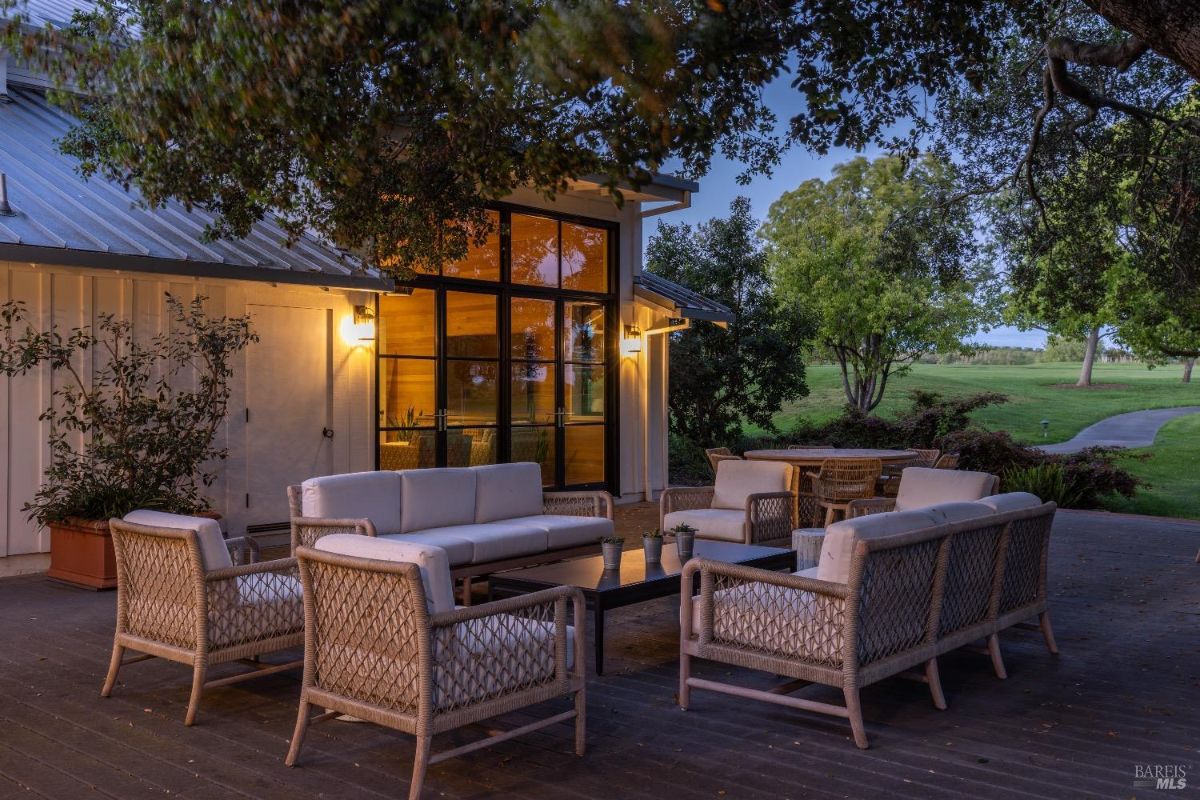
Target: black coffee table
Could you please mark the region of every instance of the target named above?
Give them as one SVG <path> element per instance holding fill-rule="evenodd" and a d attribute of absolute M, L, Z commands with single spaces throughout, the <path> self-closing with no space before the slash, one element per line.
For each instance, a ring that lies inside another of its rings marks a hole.
<path fill-rule="evenodd" d="M 680 593 L 682 568 L 673 541 L 666 541 L 663 547 L 661 565 L 647 566 L 642 549 L 624 550 L 620 570 L 605 571 L 599 555 L 493 574 L 489 580 L 489 596 L 511 596 L 565 585 L 581 589 L 594 616 L 595 668 L 597 674 L 603 674 L 604 611 Z M 694 549 L 694 557 L 773 570 L 794 570 L 795 552 L 789 549 L 713 541 L 697 540 Z"/>

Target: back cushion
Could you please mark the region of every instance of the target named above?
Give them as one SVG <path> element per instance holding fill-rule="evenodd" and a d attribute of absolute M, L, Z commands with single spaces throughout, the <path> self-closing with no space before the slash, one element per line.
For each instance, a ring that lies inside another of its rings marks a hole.
<path fill-rule="evenodd" d="M 752 494 L 789 491 L 791 467 L 786 463 L 766 461 L 725 460 L 718 463 L 712 508 L 744 509 L 747 497 Z"/>
<path fill-rule="evenodd" d="M 401 532 L 406 533 L 433 528 L 475 523 L 476 472 L 469 468 L 437 468 L 410 470 L 400 473 L 401 487 Z"/>
<path fill-rule="evenodd" d="M 426 544 L 352 534 L 332 534 L 319 538 L 313 547 L 318 550 L 344 555 L 394 562 L 416 563 L 420 568 L 422 582 L 425 590 L 427 607 L 430 613 L 436 613 L 454 610 L 453 582 L 450 574 L 447 554 L 442 548 Z"/>
<path fill-rule="evenodd" d="M 903 470 L 896 500 L 896 511 L 905 511 L 950 502 L 978 500 L 992 494 L 995 488 L 996 476 L 981 472 L 910 467 Z"/>
<path fill-rule="evenodd" d="M 529 462 L 481 466 L 472 468 L 476 475 L 475 516 L 474 521 L 480 523 L 543 514 L 543 505 L 541 467 L 537 464 Z"/>
<path fill-rule="evenodd" d="M 1037 496 L 1026 492 L 1013 492 L 982 498 L 979 503 L 987 506 L 997 513 L 1001 513 L 1038 507 L 1043 503 Z"/>
<path fill-rule="evenodd" d="M 942 523 L 937 517 L 922 510 L 916 511 L 882 513 L 849 519 L 834 523 L 827 528 L 818 564 L 817 575 L 819 579 L 843 584 L 848 582 L 855 544 L 861 539 L 882 537 L 932 527 Z"/>
<path fill-rule="evenodd" d="M 203 568 L 207 571 L 233 566 L 232 561 L 218 522 L 210 518 L 181 515 L 151 510 L 136 510 L 127 514 L 123 519 L 127 522 L 154 527 L 194 531 L 197 536 Z"/>
<path fill-rule="evenodd" d="M 400 473 L 387 471 L 372 471 L 311 478 L 302 483 L 302 513 L 304 517 L 328 519 L 369 519 L 375 526 L 378 534 L 397 533 L 401 531 L 401 486 Z"/>
<path fill-rule="evenodd" d="M 942 503 L 920 509 L 924 513 L 932 515 L 944 523 L 956 523 L 993 515 L 997 512 L 980 501 Z"/>

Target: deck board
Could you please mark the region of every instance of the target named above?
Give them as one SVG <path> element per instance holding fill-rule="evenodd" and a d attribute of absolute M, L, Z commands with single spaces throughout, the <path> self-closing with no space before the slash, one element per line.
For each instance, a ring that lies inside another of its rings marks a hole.
<path fill-rule="evenodd" d="M 675 707 L 678 603 L 670 598 L 608 612 L 606 676 L 590 679 L 588 755 L 573 757 L 571 727 L 563 725 L 431 767 L 427 796 L 451 798 L 746 798 L 750 800 L 883 796 L 901 798 L 974 798 L 1149 797 L 1159 793 L 1134 788 L 1134 764 L 1181 764 L 1200 777 L 1200 724 L 1195 713 L 1200 677 L 1200 566 L 1192 563 L 1200 538 L 1200 523 L 1077 512 L 1059 513 L 1051 548 L 1051 608 L 1062 654 L 1050 657 L 1036 633 L 1015 631 L 1002 636 L 1009 680 L 995 679 L 986 656 L 965 649 L 940 659 L 949 710 L 935 711 L 923 684 L 891 679 L 863 690 L 863 703 L 872 750 L 854 749 L 844 722 L 697 690 L 687 713 Z M 112 698 L 97 697 L 110 651 L 115 595 L 80 591 L 31 575 L 0 582 L 0 798 L 152 797 L 291 800 L 310 797 L 393 798 L 405 794 L 414 749 L 410 737 L 370 725 L 334 722 L 311 727 L 298 768 L 282 766 L 295 718 L 299 683 L 293 674 L 272 677 L 207 692 L 195 728 L 182 727 L 190 679 L 186 667 L 154 660 L 125 667 Z M 695 673 L 765 688 L 773 677 L 698 661 Z M 632 536 L 655 518 L 651 508 L 623 510 L 619 523 Z M 438 750 L 471 740 L 477 729 L 436 738 Z M 534 717 L 521 711 L 498 720 L 495 727 L 514 727 Z M 814 687 L 815 694 L 837 699 L 841 693 Z M 566 707 L 559 701 L 533 713 Z"/>

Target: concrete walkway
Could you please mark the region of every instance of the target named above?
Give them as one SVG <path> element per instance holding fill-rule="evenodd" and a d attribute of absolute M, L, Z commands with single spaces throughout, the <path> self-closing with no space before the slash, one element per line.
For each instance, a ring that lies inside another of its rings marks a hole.
<path fill-rule="evenodd" d="M 1059 454 L 1075 453 L 1086 448 L 1098 446 L 1128 448 L 1152 446 L 1160 428 L 1171 419 L 1200 412 L 1200 405 L 1129 412 L 1110 417 L 1085 428 L 1069 441 L 1041 446 L 1043 452 Z"/>

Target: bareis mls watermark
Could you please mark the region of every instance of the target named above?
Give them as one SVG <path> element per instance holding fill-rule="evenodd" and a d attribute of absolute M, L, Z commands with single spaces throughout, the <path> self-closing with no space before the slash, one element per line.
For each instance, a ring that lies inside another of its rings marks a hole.
<path fill-rule="evenodd" d="M 1187 766 L 1178 764 L 1137 764 L 1134 769 L 1134 787 L 1162 790 L 1182 790 L 1187 788 Z"/>

